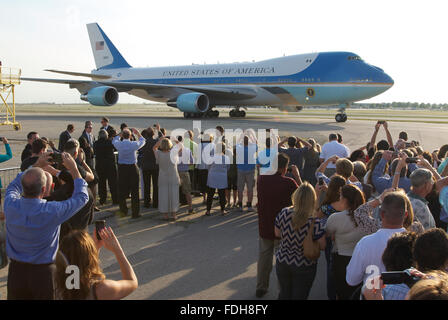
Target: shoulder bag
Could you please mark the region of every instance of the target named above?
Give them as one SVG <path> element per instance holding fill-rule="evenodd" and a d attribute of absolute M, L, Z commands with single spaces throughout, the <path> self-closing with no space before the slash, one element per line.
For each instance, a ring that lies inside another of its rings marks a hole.
<path fill-rule="evenodd" d="M 308 229 L 308 231 L 303 243 L 304 251 L 304 255 L 306 259 L 314 261 L 318 259 L 320 255 L 320 246 L 318 241 L 314 241 L 313 238 L 315 218 L 313 216 L 313 218 Z"/>

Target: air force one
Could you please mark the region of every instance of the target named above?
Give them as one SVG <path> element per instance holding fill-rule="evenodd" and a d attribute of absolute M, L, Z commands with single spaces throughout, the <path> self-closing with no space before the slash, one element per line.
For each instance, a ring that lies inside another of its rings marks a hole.
<path fill-rule="evenodd" d="M 111 106 L 117 103 L 120 91 L 148 100 L 165 103 L 169 106 L 177 108 L 184 113 L 184 118 L 219 117 L 219 111 L 213 109 L 217 106 L 228 106 L 235 107 L 229 112 L 230 117 L 245 117 L 245 111 L 240 109 L 249 106 L 268 106 L 288 111 L 298 111 L 307 106 L 339 105 L 340 109 L 335 118 L 336 122 L 344 122 L 348 119 L 345 110 L 351 103 L 373 97 L 386 91 L 394 84 L 394 80 L 381 69 L 365 62 L 358 55 L 348 52 L 324 52 L 286 56 L 257 62 L 207 65 L 195 65 L 171 67 L 135 68 L 130 66 L 97 23 L 86 24 L 97 69 L 89 73 L 53 70 L 46 71 L 75 76 L 88 77 L 92 80 L 72 80 L 29 78 L 22 78 L 22 80 L 69 84 L 69 88 L 76 88 L 81 94 L 81 99 L 97 106 Z"/>

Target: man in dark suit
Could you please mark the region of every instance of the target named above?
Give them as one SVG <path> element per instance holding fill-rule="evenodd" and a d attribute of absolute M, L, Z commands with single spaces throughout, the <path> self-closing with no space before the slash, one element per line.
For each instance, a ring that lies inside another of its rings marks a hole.
<path fill-rule="evenodd" d="M 35 140 L 40 138 L 38 133 L 34 131 L 30 131 L 27 136 L 28 144 L 27 144 L 22 152 L 21 156 L 21 160 L 22 162 L 26 159 L 31 156 L 32 152 L 32 144 Z"/>
<path fill-rule="evenodd" d="M 109 124 L 109 119 L 107 117 L 103 117 L 101 121 L 102 127 L 99 129 L 103 129 L 107 131 L 108 133 L 109 138 L 113 138 L 115 132 L 116 135 L 116 132 L 114 128 L 110 125 Z"/>
<path fill-rule="evenodd" d="M 93 145 L 96 140 L 94 135 L 92 133 L 93 126 L 91 121 L 86 121 L 85 124 L 85 128 L 82 133 L 80 137 L 84 137 L 92 148 L 93 148 Z"/>
<path fill-rule="evenodd" d="M 98 175 L 99 182 L 98 187 L 99 200 L 101 205 L 106 204 L 107 194 L 106 182 L 108 182 L 113 204 L 119 204 L 118 199 L 117 172 L 117 167 L 114 152 L 115 149 L 110 138 L 109 140 L 108 137 L 107 130 L 101 129 L 98 135 L 98 140 L 94 144 L 94 152 L 96 156 L 96 171 Z"/>
<path fill-rule="evenodd" d="M 58 150 L 64 150 L 64 145 L 65 147 L 66 142 L 72 138 L 71 135 L 74 131 L 75 129 L 73 124 L 69 124 L 67 127 L 67 130 L 62 132 L 59 137 L 59 141 Z"/>
<path fill-rule="evenodd" d="M 95 179 L 93 183 L 89 183 L 89 188 L 93 195 L 95 202 L 96 202 L 97 189 L 98 179 L 97 173 L 95 171 L 95 158 L 93 146 L 95 139 L 94 135 L 92 134 L 92 130 L 93 126 L 91 121 L 85 121 L 85 128 L 80 136 L 79 141 L 81 145 L 84 150 L 85 156 L 85 160 L 88 165 L 91 169 L 95 176 Z M 87 141 L 88 147 L 83 145 L 83 140 Z M 100 210 L 97 206 L 93 206 L 95 211 L 99 211 Z"/>

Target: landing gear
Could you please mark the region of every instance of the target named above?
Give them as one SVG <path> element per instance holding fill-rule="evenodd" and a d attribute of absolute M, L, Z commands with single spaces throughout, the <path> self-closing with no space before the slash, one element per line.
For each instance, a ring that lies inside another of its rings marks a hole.
<path fill-rule="evenodd" d="M 242 118 L 246 116 L 246 112 L 243 110 L 241 110 L 238 108 L 234 109 L 233 109 L 229 112 L 229 116 L 233 118 L 234 117 L 240 117 Z"/>
<path fill-rule="evenodd" d="M 188 119 L 193 118 L 218 118 L 219 116 L 219 111 L 217 110 L 210 110 L 209 108 L 209 110 L 203 113 L 184 112 L 184 118 Z"/>
<path fill-rule="evenodd" d="M 204 113 L 204 117 L 209 118 L 218 118 L 219 116 L 219 111 L 217 110 L 208 110 L 208 111 Z"/>
<path fill-rule="evenodd" d="M 348 104 L 340 105 L 339 112 L 335 117 L 336 122 L 340 123 L 341 122 L 346 122 L 348 118 L 347 119 L 347 114 L 345 113 L 346 107 L 349 107 L 349 104 L 347 103 Z"/>
<path fill-rule="evenodd" d="M 336 122 L 346 122 L 347 120 L 347 115 L 344 113 L 340 113 L 336 114 L 335 118 Z"/>

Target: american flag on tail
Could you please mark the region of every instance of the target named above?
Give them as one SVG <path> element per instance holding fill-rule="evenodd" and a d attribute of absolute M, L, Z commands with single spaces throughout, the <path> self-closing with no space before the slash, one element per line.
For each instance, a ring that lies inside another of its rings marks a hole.
<path fill-rule="evenodd" d="M 99 50 L 104 50 L 104 41 L 97 41 L 96 44 L 96 48 L 97 52 Z"/>

